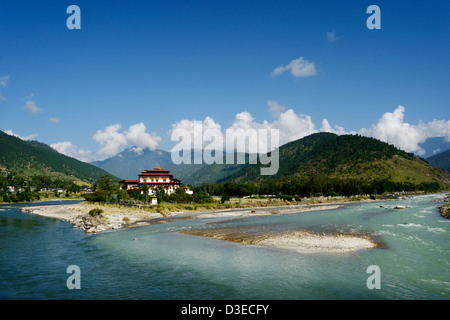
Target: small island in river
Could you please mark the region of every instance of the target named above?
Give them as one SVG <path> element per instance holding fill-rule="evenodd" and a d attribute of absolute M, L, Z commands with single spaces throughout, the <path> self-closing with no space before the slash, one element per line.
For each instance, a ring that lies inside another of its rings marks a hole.
<path fill-rule="evenodd" d="M 234 219 L 267 215 L 279 215 L 338 209 L 343 207 L 343 203 L 336 203 L 266 207 L 236 208 L 200 212 L 196 211 L 192 212 L 181 211 L 164 214 L 134 207 L 121 207 L 117 205 L 97 204 L 82 202 L 78 204 L 63 204 L 32 206 L 21 208 L 24 212 L 67 221 L 90 234 L 125 228 L 132 228 L 154 224 L 167 223 L 179 219 L 201 219 L 219 217 L 228 217 Z M 289 250 L 301 253 L 312 252 L 350 252 L 363 249 L 379 248 L 381 244 L 367 235 L 344 234 L 340 233 L 332 234 L 317 233 L 309 230 L 298 230 L 274 233 L 274 232 L 262 233 L 255 230 L 250 230 L 246 227 L 238 227 L 228 228 L 221 228 L 190 230 L 186 230 L 181 233 L 186 234 L 207 237 L 249 245 L 258 245 Z"/>

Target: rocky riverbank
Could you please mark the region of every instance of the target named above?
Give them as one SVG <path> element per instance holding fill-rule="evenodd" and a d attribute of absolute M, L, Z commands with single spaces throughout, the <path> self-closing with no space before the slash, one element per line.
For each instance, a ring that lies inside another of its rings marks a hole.
<path fill-rule="evenodd" d="M 78 204 L 64 205 L 31 206 L 22 208 L 23 212 L 40 215 L 45 217 L 54 218 L 70 222 L 74 227 L 82 229 L 87 233 L 93 234 L 110 230 L 120 229 L 129 226 L 141 220 L 163 217 L 160 213 L 154 213 L 144 210 L 136 208 L 122 208 L 112 205 L 104 205 L 91 204 L 83 202 Z M 103 212 L 99 214 L 90 214 L 91 210 L 99 209 Z"/>
<path fill-rule="evenodd" d="M 73 226 L 90 234 L 94 234 L 110 230 L 137 227 L 154 224 L 171 222 L 177 219 L 199 219 L 215 217 L 229 217 L 234 219 L 254 216 L 291 214 L 301 212 L 331 210 L 342 208 L 343 204 L 315 205 L 306 205 L 279 207 L 265 207 L 246 209 L 237 209 L 217 210 L 209 212 L 172 212 L 168 215 L 164 216 L 160 213 L 149 212 L 148 210 L 110 205 L 104 205 L 84 203 L 69 205 L 52 205 L 28 207 L 23 207 L 22 211 L 47 217 L 60 219 L 70 222 Z M 378 244 L 367 236 L 336 234 L 318 234 L 305 230 L 299 230 L 283 233 L 266 233 L 259 230 L 252 230 L 245 227 L 239 228 L 218 228 L 202 230 L 194 230 L 183 232 L 187 234 L 205 236 L 217 239 L 242 243 L 242 244 L 259 245 L 302 252 L 350 252 L 362 249 L 376 248 Z"/>
<path fill-rule="evenodd" d="M 241 209 L 239 208 L 232 209 L 214 210 L 206 212 L 185 211 L 181 212 L 171 212 L 163 214 L 135 207 L 126 207 L 114 205 L 98 204 L 92 204 L 83 202 L 78 204 L 60 205 L 30 206 L 22 208 L 23 212 L 54 218 L 70 222 L 73 226 L 91 234 L 124 228 L 138 227 L 158 223 L 164 223 L 172 221 L 175 219 L 198 219 L 216 217 L 233 217 L 233 218 L 264 215 L 280 215 L 301 212 L 331 210 L 342 208 L 343 204 L 313 205 L 303 205 L 268 207 L 258 207 Z M 92 214 L 92 210 L 101 210 L 100 214 Z"/>
<path fill-rule="evenodd" d="M 447 219 L 450 219 L 450 203 L 447 203 L 439 207 L 440 213 L 441 216 Z"/>
<path fill-rule="evenodd" d="M 443 198 L 439 200 L 435 200 L 437 203 L 437 201 L 441 202 L 445 202 L 446 203 L 440 206 L 439 207 L 440 214 L 443 218 L 450 219 L 450 194 L 447 194 L 446 197 Z"/>

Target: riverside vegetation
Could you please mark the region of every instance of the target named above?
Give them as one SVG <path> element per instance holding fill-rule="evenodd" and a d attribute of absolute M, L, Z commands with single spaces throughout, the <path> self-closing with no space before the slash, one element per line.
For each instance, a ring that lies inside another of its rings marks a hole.
<path fill-rule="evenodd" d="M 0 174 L 0 203 L 15 203 L 30 202 L 48 199 L 82 199 L 81 192 L 87 188 L 87 184 L 77 183 L 68 179 L 58 178 L 53 178 L 49 176 L 42 175 L 26 176 L 22 174 L 18 174 L 13 172 L 7 172 Z"/>
<path fill-rule="evenodd" d="M 437 183 L 426 183 L 414 184 L 410 182 L 394 182 L 386 179 L 370 181 L 351 179 L 345 179 L 329 178 L 324 175 L 315 175 L 308 177 L 287 176 L 282 178 L 269 180 L 258 183 L 254 182 L 237 182 L 229 181 L 222 183 L 211 184 L 207 183 L 197 187 L 191 187 L 194 194 L 187 194 L 184 187 L 178 188 L 175 192 L 169 195 L 161 188 L 156 190 L 155 195 L 158 200 L 158 205 L 151 205 L 147 187 L 145 183 L 139 189 L 121 190 L 118 183 L 110 174 L 102 177 L 94 183 L 94 192 L 82 196 L 90 203 L 114 204 L 120 206 L 138 207 L 153 212 L 157 212 L 167 216 L 170 212 L 193 211 L 202 211 L 226 209 L 274 206 L 296 204 L 302 203 L 306 204 L 323 203 L 328 199 L 345 201 L 346 200 L 354 201 L 368 199 L 374 200 L 395 193 L 434 192 L 441 191 L 441 186 Z"/>
<path fill-rule="evenodd" d="M 426 161 L 393 146 L 375 139 L 354 135 L 337 135 L 329 133 L 317 133 L 289 143 L 280 147 L 280 168 L 275 176 L 259 176 L 260 165 L 239 165 L 234 169 L 216 164 L 203 166 L 198 171 L 188 164 L 184 167 L 195 172 L 195 183 L 189 185 L 194 194 L 188 194 L 181 188 L 169 195 L 162 189 L 157 189 L 158 206 L 151 206 L 149 202 L 148 187 L 144 184 L 141 189 L 121 190 L 118 184 L 119 179 L 103 170 L 60 154 L 50 147 L 38 142 L 27 142 L 0 132 L 0 202 L 24 202 L 57 197 L 85 199 L 89 202 L 99 202 L 111 204 L 146 207 L 150 210 L 169 211 L 173 209 L 188 210 L 227 208 L 233 206 L 252 205 L 256 202 L 300 202 L 308 198 L 329 197 L 368 197 L 374 199 L 387 193 L 400 192 L 442 192 L 450 189 L 450 174 L 443 169 L 430 166 Z M 217 169 L 228 171 L 228 175 L 218 174 Z M 182 181 L 190 181 L 181 176 Z"/>

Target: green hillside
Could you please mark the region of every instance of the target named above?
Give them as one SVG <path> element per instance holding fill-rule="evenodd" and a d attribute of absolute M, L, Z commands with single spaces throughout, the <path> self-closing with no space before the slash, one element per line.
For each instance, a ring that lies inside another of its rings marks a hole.
<path fill-rule="evenodd" d="M 373 138 L 364 137 L 356 135 L 338 135 L 331 133 L 317 133 L 284 145 L 279 148 L 279 170 L 277 174 L 272 176 L 260 176 L 260 165 L 251 165 L 247 164 L 226 178 L 220 177 L 221 181 L 252 182 L 257 182 L 289 176 L 310 176 L 321 175 L 335 179 L 354 179 L 368 181 L 386 179 L 393 182 L 409 182 L 414 184 L 438 182 L 442 186 L 448 186 L 450 182 L 450 175 L 442 169 L 430 166 L 427 162 L 386 143 Z M 211 177 L 211 183 L 219 182 L 219 177 Z M 198 176 L 202 175 L 204 168 L 196 172 Z"/>
<path fill-rule="evenodd" d="M 442 168 L 450 172 L 450 149 L 432 156 L 428 158 L 427 159 L 428 163 L 433 166 Z"/>
<path fill-rule="evenodd" d="M 279 147 L 279 172 L 273 176 L 261 176 L 260 171 L 260 165 L 238 164 L 218 164 L 184 164 L 176 165 L 172 163 L 169 152 L 161 150 L 145 150 L 141 153 L 136 153 L 130 149 L 102 162 L 94 163 L 98 166 L 117 176 L 128 179 L 135 179 L 138 173 L 145 169 L 161 165 L 184 183 L 199 186 L 205 183 L 219 183 L 228 181 L 257 183 L 287 177 L 311 177 L 319 175 L 324 176 L 329 179 L 366 181 L 385 180 L 395 183 L 408 183 L 416 185 L 423 183 L 436 183 L 444 187 L 449 185 L 450 177 L 449 173 L 441 169 L 430 166 L 427 162 L 386 143 L 373 138 L 364 137 L 356 135 L 338 135 L 331 133 L 317 133 L 289 143 Z M 246 163 L 249 163 L 247 154 Z"/>
<path fill-rule="evenodd" d="M 0 131 L 0 168 L 5 168 L 9 171 L 17 173 L 27 177 L 39 175 L 43 175 L 55 178 L 67 179 L 73 181 L 81 181 L 91 183 L 103 175 L 108 174 L 106 171 L 62 154 L 53 149 L 48 145 L 35 141 L 25 141 Z"/>

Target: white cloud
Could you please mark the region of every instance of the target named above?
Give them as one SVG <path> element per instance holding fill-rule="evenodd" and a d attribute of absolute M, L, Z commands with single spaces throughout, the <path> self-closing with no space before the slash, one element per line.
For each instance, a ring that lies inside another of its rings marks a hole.
<path fill-rule="evenodd" d="M 335 125 L 334 128 L 332 127 L 331 126 L 326 118 L 325 117 L 322 121 L 322 128 L 321 126 L 320 132 L 327 132 L 334 133 L 339 135 L 348 134 L 353 134 L 356 132 L 351 132 L 347 133 L 342 126 Z"/>
<path fill-rule="evenodd" d="M 337 40 L 335 35 L 335 31 L 330 31 L 332 32 L 326 32 L 326 36 L 328 41 L 331 42 L 335 42 Z"/>
<path fill-rule="evenodd" d="M 405 109 L 403 106 L 398 106 L 392 113 L 388 112 L 381 117 L 376 124 L 374 124 L 368 129 L 363 128 L 359 132 L 359 134 L 372 137 L 394 145 L 399 148 L 409 152 L 417 153 L 418 155 L 422 155 L 426 152 L 418 145 L 424 142 L 429 138 L 438 137 L 445 137 L 447 141 L 450 141 L 450 120 L 436 120 L 426 123 L 420 121 L 418 125 L 412 125 L 403 121 Z"/>
<path fill-rule="evenodd" d="M 62 119 L 58 118 L 50 117 L 48 121 L 54 124 L 59 124 L 61 120 Z"/>
<path fill-rule="evenodd" d="M 281 106 L 275 101 L 269 100 L 267 103 L 269 110 L 271 110 L 273 116 L 277 116 L 273 122 L 269 122 L 265 120 L 261 123 L 255 122 L 254 119 L 249 112 L 242 112 L 237 114 L 233 123 L 230 128 L 237 129 L 239 128 L 244 129 L 278 129 L 280 133 L 280 144 L 284 144 L 294 140 L 296 140 L 308 135 L 316 132 L 314 123 L 311 121 L 311 117 L 303 114 L 298 114 L 292 109 L 285 110 L 285 106 Z"/>
<path fill-rule="evenodd" d="M 93 155 L 91 151 L 87 151 L 79 149 L 78 148 L 78 147 L 70 142 L 60 142 L 49 145 L 51 146 L 51 147 L 62 154 L 72 157 L 84 162 L 89 162 L 93 160 Z"/>
<path fill-rule="evenodd" d="M 100 158 L 106 158 L 115 155 L 120 152 L 122 148 L 134 146 L 134 150 L 137 152 L 141 152 L 145 148 L 155 149 L 158 144 L 162 139 L 154 133 L 150 134 L 146 132 L 146 127 L 142 122 L 129 127 L 129 129 L 124 132 L 118 132 L 121 128 L 120 124 L 111 125 L 102 130 L 98 130 L 92 138 L 103 146 L 100 149 L 96 151 L 96 155 Z"/>
<path fill-rule="evenodd" d="M 275 101 L 269 100 L 267 103 L 268 109 L 271 114 L 273 118 L 278 118 L 281 114 L 283 112 L 286 110 L 286 107 L 279 104 Z"/>
<path fill-rule="evenodd" d="M 1 76 L 0 79 L 0 85 L 1 87 L 5 87 L 7 86 L 9 82 L 9 78 L 11 77 L 7 76 Z"/>
<path fill-rule="evenodd" d="M 127 144 L 127 140 L 124 134 L 119 132 L 121 128 L 121 124 L 114 124 L 116 125 L 111 125 L 107 127 L 103 130 L 98 130 L 92 138 L 97 142 L 103 146 L 96 152 L 99 156 L 106 158 L 114 155 L 118 153 L 123 146 L 124 148 Z"/>
<path fill-rule="evenodd" d="M 8 85 L 9 81 L 9 76 L 1 76 L 0 79 L 0 87 L 6 87 Z M 6 99 L 2 94 L 0 91 L 0 101 L 6 101 Z"/>
<path fill-rule="evenodd" d="M 272 123 L 265 120 L 262 122 L 256 122 L 251 114 L 246 111 L 236 114 L 235 119 L 229 129 L 241 129 L 245 130 L 250 129 L 256 129 L 254 130 L 264 129 L 268 130 L 275 129 L 279 131 L 279 144 L 281 145 L 299 139 L 316 132 L 315 126 L 310 116 L 295 113 L 294 109 L 289 109 L 284 111 L 280 111 L 284 108 L 277 108 L 281 106 L 275 101 L 269 101 L 267 102 L 269 110 L 273 110 L 275 105 L 278 116 Z M 255 143 L 258 141 L 250 141 L 250 144 Z"/>
<path fill-rule="evenodd" d="M 191 140 L 191 149 L 202 149 L 207 146 L 210 148 L 215 148 L 213 147 L 221 148 L 223 141 L 211 141 L 210 139 L 204 138 L 205 134 L 214 132 L 221 132 L 221 125 L 214 121 L 214 119 L 208 116 L 202 121 L 194 120 L 190 120 L 184 119 L 171 125 L 171 129 L 169 131 L 170 136 L 175 133 L 175 137 L 182 136 L 185 140 L 185 134 L 188 135 Z M 189 141 L 186 141 L 186 148 L 187 146 Z M 173 151 L 174 149 L 170 150 Z"/>
<path fill-rule="evenodd" d="M 405 108 L 403 106 L 399 106 L 393 113 L 387 112 L 379 119 L 377 123 L 372 125 L 369 129 L 362 128 L 359 132 L 361 135 L 373 137 L 385 142 L 392 144 L 408 152 L 414 152 L 416 151 L 420 154 L 425 152 L 417 145 L 420 143 L 425 142 L 426 138 L 417 127 L 403 122 Z"/>
<path fill-rule="evenodd" d="M 273 122 L 273 127 L 280 130 L 280 145 L 299 139 L 316 132 L 315 125 L 312 121 L 310 116 L 301 114 L 296 114 L 292 108 L 286 111 L 281 113 L 279 118 Z"/>
<path fill-rule="evenodd" d="M 171 132 L 177 129 L 184 129 L 189 131 L 193 131 L 194 130 L 194 126 L 198 124 L 199 121 L 193 120 L 188 120 L 184 119 L 171 125 L 172 129 L 171 127 L 170 133 Z M 216 123 L 213 118 L 207 116 L 201 123 L 203 131 L 205 131 L 209 129 L 219 129 L 220 131 L 221 127 L 220 124 Z"/>
<path fill-rule="evenodd" d="M 405 107 L 400 106 L 393 111 L 383 114 L 381 118 L 367 129 L 363 128 L 357 132 L 346 132 L 343 127 L 336 125 L 332 126 L 325 117 L 322 121 L 320 129 L 318 131 L 310 116 L 297 113 L 293 109 L 279 104 L 275 101 L 269 99 L 266 106 L 274 119 L 270 121 L 257 122 L 250 112 L 244 111 L 236 114 L 233 122 L 225 129 L 212 118 L 208 116 L 202 121 L 184 119 L 171 125 L 169 134 L 179 129 L 190 135 L 192 143 L 191 147 L 195 149 L 206 148 L 214 149 L 222 147 L 225 151 L 226 129 L 268 129 L 276 129 L 279 133 L 279 146 L 317 132 L 331 132 L 337 134 L 359 134 L 372 137 L 390 143 L 403 150 L 421 155 L 424 151 L 418 145 L 431 137 L 444 137 L 450 142 L 450 120 L 434 120 L 428 123 L 420 122 L 416 126 L 404 122 Z M 134 151 L 139 152 L 146 148 L 155 149 L 162 139 L 154 133 L 148 133 L 145 126 L 142 122 L 130 126 L 127 130 L 123 130 L 120 124 L 111 125 L 96 132 L 93 138 L 101 147 L 95 152 L 80 150 L 69 142 L 62 142 L 51 145 L 58 151 L 84 161 L 102 160 L 118 153 L 125 147 L 135 146 Z M 205 134 L 209 132 L 218 133 L 224 138 L 214 142 L 205 139 Z M 251 141 L 255 137 L 250 137 L 248 146 L 258 144 L 261 151 L 261 141 Z M 194 145 L 194 139 L 201 142 Z"/>
<path fill-rule="evenodd" d="M 146 128 L 143 122 L 136 124 L 129 127 L 129 129 L 124 133 L 127 140 L 128 144 L 132 144 L 135 145 L 134 151 L 140 152 L 146 148 L 153 150 L 155 149 L 159 142 L 161 142 L 161 138 L 154 133 L 150 134 L 146 132 Z"/>
<path fill-rule="evenodd" d="M 39 134 L 32 134 L 28 136 L 23 137 L 18 134 L 15 133 L 11 130 L 10 130 L 3 131 L 9 135 L 14 136 L 21 139 L 22 140 L 26 141 L 30 140 L 34 140 L 38 135 Z"/>
<path fill-rule="evenodd" d="M 37 106 L 35 102 L 31 100 L 28 100 L 25 104 L 23 108 L 30 113 L 35 114 L 43 112 L 43 110 Z"/>
<path fill-rule="evenodd" d="M 427 138 L 439 137 L 443 137 L 448 141 L 450 141 L 450 120 L 436 120 L 436 119 L 432 121 L 426 124 L 425 125 L 422 121 L 418 124 L 418 128 L 425 133 Z"/>
<path fill-rule="evenodd" d="M 250 113 L 246 111 L 245 111 L 237 114 L 236 113 L 235 119 L 233 123 L 230 128 L 233 129 L 245 129 L 243 130 L 250 129 L 258 129 L 262 126 L 254 121 L 254 119 Z"/>
<path fill-rule="evenodd" d="M 126 130 L 121 133 L 121 124 L 116 124 L 108 126 L 102 130 L 97 130 L 93 137 L 94 141 L 100 144 L 100 148 L 94 152 L 78 149 L 78 147 L 70 142 L 58 142 L 51 145 L 55 150 L 61 153 L 85 162 L 91 162 L 97 160 L 103 160 L 109 157 L 117 155 L 120 152 L 127 147 L 134 147 L 133 151 L 140 153 L 144 148 L 155 149 L 158 144 L 162 139 L 154 133 L 148 133 L 144 123 L 138 123 L 131 126 Z"/>
<path fill-rule="evenodd" d="M 299 57 L 299 58 L 291 61 L 288 65 L 284 66 L 280 66 L 274 69 L 271 74 L 272 76 L 276 76 L 288 71 L 295 77 L 299 78 L 300 77 L 308 77 L 316 75 L 316 71 L 314 62 L 310 62 L 303 58 L 304 57 Z"/>
<path fill-rule="evenodd" d="M 70 142 L 59 142 L 51 145 L 50 146 L 57 151 L 68 156 L 87 162 L 92 161 L 92 151 L 79 150 L 76 145 L 74 145 Z M 34 140 L 39 134 L 33 134 L 24 137 L 19 135 L 15 133 L 11 130 L 7 130 L 3 132 L 21 139 L 25 141 Z"/>
<path fill-rule="evenodd" d="M 287 143 L 291 141 L 299 139 L 313 133 L 317 132 L 310 116 L 295 113 L 293 109 L 284 110 L 287 108 L 280 105 L 275 101 L 269 100 L 266 105 L 276 119 L 271 122 L 265 120 L 262 122 L 257 122 L 249 112 L 245 111 L 236 114 L 234 121 L 228 128 L 237 131 L 238 129 L 247 130 L 252 129 L 256 130 L 263 129 L 269 130 L 274 129 L 278 130 L 279 134 L 279 145 Z M 187 130 L 191 135 L 191 142 L 199 135 L 204 134 L 209 129 L 220 131 L 225 143 L 226 137 L 226 130 L 221 130 L 221 125 L 217 123 L 210 117 L 206 117 L 204 121 L 186 120 L 182 120 L 172 125 L 172 128 L 169 133 L 173 133 L 176 129 Z M 248 144 L 253 146 L 258 145 L 260 150 L 262 150 L 261 142 L 257 141 L 258 137 L 251 136 Z M 194 129 L 196 124 L 199 128 L 200 123 L 202 126 L 202 131 Z M 211 146 L 210 142 L 203 143 L 203 147 L 207 145 Z"/>

